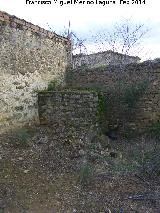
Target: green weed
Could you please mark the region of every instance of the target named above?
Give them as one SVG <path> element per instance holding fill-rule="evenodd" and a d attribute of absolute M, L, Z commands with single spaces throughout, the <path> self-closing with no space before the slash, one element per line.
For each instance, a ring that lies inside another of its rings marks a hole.
<path fill-rule="evenodd" d="M 150 135 L 155 138 L 158 138 L 159 140 L 160 136 L 160 122 L 158 121 L 154 123 L 153 123 L 147 128 L 146 132 Z"/>
<path fill-rule="evenodd" d="M 52 91 L 56 90 L 58 86 L 58 82 L 56 80 L 52 80 L 54 81 L 49 82 L 48 86 L 47 91 Z"/>
<path fill-rule="evenodd" d="M 16 130 L 15 135 L 15 140 L 14 142 L 17 147 L 22 148 L 26 148 L 30 146 L 29 142 L 32 136 L 32 133 L 28 130 L 30 129 L 25 128 L 21 128 L 21 129 Z"/>
<path fill-rule="evenodd" d="M 85 163 L 81 168 L 78 176 L 77 182 L 83 185 L 86 185 L 88 182 L 89 184 L 89 182 L 91 178 L 93 173 L 93 169 L 91 165 L 89 163 Z"/>
<path fill-rule="evenodd" d="M 147 82 L 146 80 L 126 87 L 124 87 L 122 97 L 122 103 L 126 104 L 128 108 L 130 108 L 134 107 L 141 97 L 142 97 L 146 90 L 148 86 L 148 80 Z"/>

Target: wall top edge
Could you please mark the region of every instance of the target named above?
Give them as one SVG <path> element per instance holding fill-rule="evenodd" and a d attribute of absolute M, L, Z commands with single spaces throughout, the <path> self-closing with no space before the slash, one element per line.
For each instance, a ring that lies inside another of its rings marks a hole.
<path fill-rule="evenodd" d="M 40 27 L 37 25 L 32 24 L 31 22 L 27 22 L 26 20 L 18 18 L 17 16 L 8 14 L 7 12 L 3 11 L 0 10 L 0 22 L 5 22 L 6 24 L 10 24 L 10 26 L 14 28 L 18 28 L 22 30 L 29 30 L 35 33 L 38 33 L 48 38 L 53 39 L 57 39 L 57 41 L 68 43 L 71 43 L 69 39 L 60 35 L 56 34 L 56 33 L 45 29 Z"/>

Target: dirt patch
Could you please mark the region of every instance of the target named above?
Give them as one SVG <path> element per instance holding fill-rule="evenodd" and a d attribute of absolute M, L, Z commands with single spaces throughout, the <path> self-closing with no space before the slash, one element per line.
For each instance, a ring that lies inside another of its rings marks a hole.
<path fill-rule="evenodd" d="M 156 142 L 152 139 L 145 140 L 145 145 L 142 143 L 141 138 L 130 141 L 123 140 L 111 141 L 104 137 L 100 137 L 90 144 L 81 145 L 71 144 L 61 141 L 54 140 L 51 129 L 44 127 L 31 128 L 27 134 L 22 131 L 22 135 L 13 133 L 0 135 L 0 213 L 93 213 L 133 213 L 159 213 L 160 199 L 160 179 L 158 174 L 151 174 L 147 173 L 142 175 L 140 161 L 144 159 L 143 150 L 151 150 Z M 23 137 L 24 133 L 25 139 Z"/>

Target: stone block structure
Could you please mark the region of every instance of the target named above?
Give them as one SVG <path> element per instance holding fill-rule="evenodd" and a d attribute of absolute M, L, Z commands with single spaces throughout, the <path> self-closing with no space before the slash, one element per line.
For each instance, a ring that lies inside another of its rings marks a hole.
<path fill-rule="evenodd" d="M 71 45 L 69 40 L 52 32 L 46 30 L 24 20 L 0 11 L 0 83 L 0 130 L 21 125 L 27 123 L 31 123 L 38 122 L 37 91 L 45 89 L 50 81 L 55 79 L 62 84 L 64 84 L 64 78 L 66 67 L 71 63 Z"/>
<path fill-rule="evenodd" d="M 138 129 L 142 129 L 146 127 L 155 122 L 160 122 L 160 87 L 159 89 L 160 81 L 160 59 L 151 61 L 146 61 L 142 63 L 138 63 L 125 65 L 115 65 L 103 67 L 91 68 L 87 68 L 83 67 L 78 69 L 73 69 L 68 71 L 68 75 L 67 82 L 69 86 L 74 88 L 77 87 L 88 88 L 88 87 L 101 89 L 104 91 L 106 102 L 106 106 L 107 114 L 106 121 L 110 123 L 117 123 L 117 119 L 124 124 L 125 128 Z"/>
<path fill-rule="evenodd" d="M 86 54 L 81 54 L 73 55 L 73 68 L 77 68 L 81 66 L 85 66 L 91 68 L 108 65 L 110 65 L 125 64 L 136 63 L 140 62 L 140 58 L 136 56 L 137 57 L 133 56 L 126 55 L 116 52 L 114 52 L 110 50 L 108 51 L 101 52 L 85 55 Z"/>
<path fill-rule="evenodd" d="M 39 113 L 40 123 L 44 125 L 48 125 L 52 127 L 54 137 L 56 140 L 61 139 L 69 141 L 81 139 L 83 141 L 88 133 L 98 127 L 98 93 L 84 90 L 61 90 L 63 91 L 40 92 L 38 96 Z"/>
<path fill-rule="evenodd" d="M 112 123 L 117 123 L 117 120 L 121 121 L 123 127 L 133 129 L 142 129 L 155 122 L 160 122 L 160 60 L 147 61 L 142 63 L 137 63 L 140 59 L 136 57 L 127 56 L 109 51 L 88 56 L 84 55 L 73 57 L 73 65 L 75 69 L 70 68 L 72 61 L 71 44 L 68 39 L 34 25 L 26 21 L 10 15 L 4 12 L 0 12 L 0 111 L 0 132 L 9 128 L 13 128 L 27 124 L 39 123 L 39 118 L 41 124 L 51 125 L 54 132 L 58 131 L 67 141 L 71 136 L 75 138 L 84 138 L 84 136 L 90 128 L 94 128 L 98 126 L 97 113 L 99 101 L 98 93 L 86 90 L 88 87 L 101 89 L 105 97 L 105 119 L 107 124 Z M 60 85 L 63 90 L 50 92 L 46 91 L 48 85 L 51 81 L 55 81 Z M 79 87 L 84 90 L 78 90 Z M 70 89 L 64 89 L 70 87 Z"/>

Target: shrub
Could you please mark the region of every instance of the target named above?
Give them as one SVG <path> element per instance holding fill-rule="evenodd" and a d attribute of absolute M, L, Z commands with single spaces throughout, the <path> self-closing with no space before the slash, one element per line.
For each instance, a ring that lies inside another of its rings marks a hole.
<path fill-rule="evenodd" d="M 29 140 L 31 139 L 32 135 L 30 131 L 28 131 L 30 130 L 26 128 L 23 128 L 16 130 L 15 135 L 15 140 L 14 142 L 16 146 L 21 148 L 25 148 L 29 147 Z"/>
<path fill-rule="evenodd" d="M 146 90 L 148 85 L 148 80 L 147 82 L 146 80 L 135 84 L 133 84 L 127 87 L 124 87 L 123 92 L 122 98 L 122 102 L 127 105 L 127 107 L 131 108 L 135 106 L 135 105 L 138 101 L 143 95 L 145 91 Z"/>
<path fill-rule="evenodd" d="M 146 131 L 147 131 L 148 134 L 155 138 L 160 138 L 160 122 L 158 121 L 156 122 L 151 124 Z"/>
<path fill-rule="evenodd" d="M 77 182 L 83 185 L 87 184 L 91 178 L 91 177 L 93 173 L 93 169 L 90 164 L 86 162 L 81 168 L 79 174 Z"/>
<path fill-rule="evenodd" d="M 57 86 L 58 86 L 58 82 L 55 80 L 51 81 L 48 85 L 47 91 L 48 89 L 48 91 L 52 91 L 56 90 Z"/>

